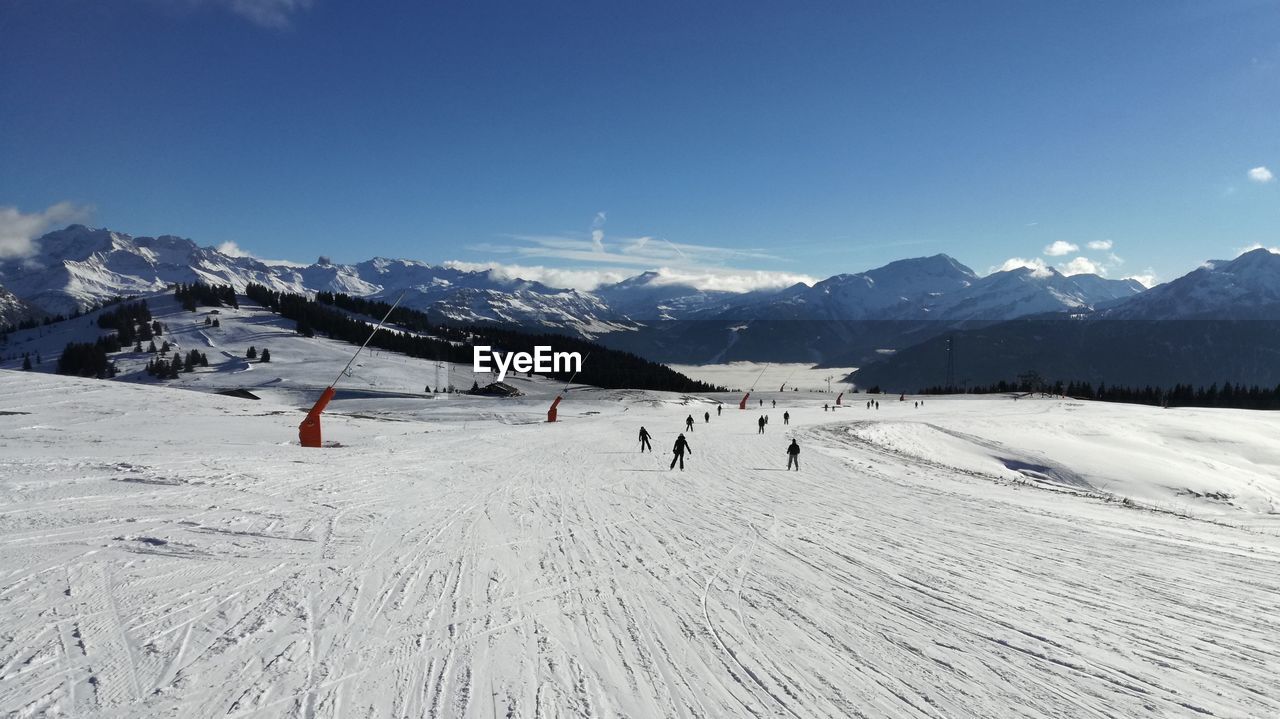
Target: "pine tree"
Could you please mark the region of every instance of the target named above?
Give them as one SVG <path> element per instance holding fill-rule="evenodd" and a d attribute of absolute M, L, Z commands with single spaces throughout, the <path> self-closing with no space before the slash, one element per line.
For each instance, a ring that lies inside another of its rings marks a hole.
<path fill-rule="evenodd" d="M 261 354 L 261 362 L 265 363 L 269 363 L 271 360 L 269 349 L 264 347 Z"/>
<path fill-rule="evenodd" d="M 143 349 L 141 345 L 141 340 L 137 341 L 137 342 L 133 351 L 137 353 L 142 353 Z"/>
<path fill-rule="evenodd" d="M 257 351 L 255 347 L 251 346 L 248 350 L 246 356 L 247 358 L 252 360 L 257 358 Z"/>
<path fill-rule="evenodd" d="M 214 318 L 212 324 L 213 327 L 220 327 L 220 321 L 218 318 Z"/>
<path fill-rule="evenodd" d="M 148 348 L 148 352 L 153 354 L 157 352 L 157 348 L 154 342 L 155 341 L 151 341 Z"/>
<path fill-rule="evenodd" d="M 164 354 L 170 351 L 171 347 L 170 343 L 168 341 L 164 341 L 160 349 L 160 354 Z"/>
<path fill-rule="evenodd" d="M 29 355 L 24 355 L 22 366 L 22 370 L 27 371 L 32 371 L 32 363 Z"/>

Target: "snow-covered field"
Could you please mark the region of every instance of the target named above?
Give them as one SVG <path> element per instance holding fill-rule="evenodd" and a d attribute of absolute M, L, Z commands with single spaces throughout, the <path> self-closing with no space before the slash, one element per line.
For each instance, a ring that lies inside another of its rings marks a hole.
<path fill-rule="evenodd" d="M 0 371 L 0 713 L 18 716 L 543 716 L 1182 716 L 1267 717 L 1280 715 L 1280 604 L 1280 416 L 1263 413 L 1160 409 L 1051 400 L 928 398 L 923 408 L 882 397 L 878 412 L 861 403 L 824 413 L 825 396 L 763 392 L 771 421 L 764 436 L 728 395 L 722 417 L 706 399 L 637 391 L 574 390 L 553 426 L 540 421 L 554 387 L 533 381 L 521 400 L 346 395 L 325 418 L 326 449 L 308 451 L 295 443 L 305 392 L 265 392 L 259 403 L 171 388 Z M 670 444 L 687 414 L 699 415 L 687 472 L 667 470 Z M 803 472 L 783 473 L 787 438 L 801 441 Z M 639 455 L 634 436 L 642 424 L 653 432 L 658 453 Z"/>
<path fill-rule="evenodd" d="M 801 393 L 828 392 L 828 384 L 833 395 L 852 388 L 843 379 L 858 368 L 817 368 L 809 364 L 799 363 L 763 363 L 742 361 L 715 365 L 687 365 L 673 364 L 669 366 L 691 378 L 728 388 L 746 390 L 754 386 L 759 391 L 776 391 L 785 386 L 785 391 L 792 392 L 793 388 Z"/>

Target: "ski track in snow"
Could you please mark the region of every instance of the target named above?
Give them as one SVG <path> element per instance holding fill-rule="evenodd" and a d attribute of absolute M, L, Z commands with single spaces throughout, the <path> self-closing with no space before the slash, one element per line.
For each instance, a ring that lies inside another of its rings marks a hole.
<path fill-rule="evenodd" d="M 325 433 L 345 446 L 316 451 L 287 445 L 300 414 L 264 414 L 262 404 L 162 389 L 2 373 L 3 407 L 33 414 L 0 416 L 0 710 L 11 716 L 172 717 L 551 717 L 564 716 L 947 717 L 1278 716 L 1280 537 L 1270 528 L 1198 521 L 968 472 L 866 440 L 858 429 L 906 411 L 828 414 L 807 397 L 790 404 L 805 470 L 786 473 L 780 406 L 765 437 L 756 436 L 755 413 L 732 410 L 691 432 L 688 471 L 668 472 L 664 454 L 689 407 L 632 392 L 599 407 L 555 425 L 488 422 L 443 425 L 327 415 Z M 642 422 L 654 432 L 659 454 L 638 455 L 632 438 Z M 929 421 L 965 406 L 937 400 Z"/>

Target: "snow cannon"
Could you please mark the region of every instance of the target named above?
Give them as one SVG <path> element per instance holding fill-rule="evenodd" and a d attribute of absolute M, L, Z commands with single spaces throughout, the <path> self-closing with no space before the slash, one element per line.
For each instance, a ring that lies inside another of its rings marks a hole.
<path fill-rule="evenodd" d="M 750 392 L 747 392 L 744 396 L 740 402 L 739 407 L 740 410 L 745 410 L 747 402 L 750 396 Z"/>
<path fill-rule="evenodd" d="M 842 405 L 842 398 L 844 393 L 842 391 L 837 397 L 835 403 L 837 405 Z"/>
<path fill-rule="evenodd" d="M 547 422 L 557 422 L 557 408 L 563 396 L 558 395 L 554 400 L 547 413 Z"/>
<path fill-rule="evenodd" d="M 320 417 L 327 405 L 332 399 L 335 393 L 335 387 L 331 386 L 326 388 L 299 426 L 299 439 L 302 446 L 318 448 L 322 446 L 322 434 Z"/>

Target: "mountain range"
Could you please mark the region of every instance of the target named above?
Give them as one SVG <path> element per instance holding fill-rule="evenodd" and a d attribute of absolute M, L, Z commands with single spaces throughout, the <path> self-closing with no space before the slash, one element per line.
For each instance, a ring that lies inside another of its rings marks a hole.
<path fill-rule="evenodd" d="M 1231 261 L 1210 261 L 1188 274 L 1119 302 L 1085 311 L 1047 313 L 979 327 L 964 328 L 939 334 L 866 366 L 850 376 L 856 384 L 905 391 L 944 384 L 949 356 L 956 386 L 991 384 L 1033 370 L 1046 380 L 1083 381 L 1129 386 L 1170 386 L 1180 383 L 1238 383 L 1271 387 L 1280 385 L 1280 254 L 1257 248 Z"/>
<path fill-rule="evenodd" d="M 740 293 L 705 291 L 649 271 L 588 292 L 508 277 L 492 270 L 472 271 L 402 259 L 375 258 L 355 264 L 336 264 L 323 257 L 309 265 L 271 262 L 225 253 L 176 236 L 137 237 L 116 231 L 73 225 L 38 238 L 33 256 L 0 261 L 0 323 L 36 313 L 66 314 L 116 296 L 160 291 L 177 282 L 228 284 L 240 290 L 252 282 L 280 291 L 306 294 L 325 291 L 389 300 L 402 296 L 404 305 L 424 311 L 436 321 L 458 324 L 495 323 L 584 337 L 658 361 L 698 363 L 740 360 L 793 361 L 866 368 L 858 381 L 921 381 L 924 366 L 907 371 L 914 349 L 940 337 L 973 332 L 1006 333 L 1009 321 L 1075 321 L 1078 326 L 1110 320 L 1280 319 L 1280 256 L 1259 249 L 1231 261 L 1212 261 L 1183 277 L 1149 290 L 1134 280 L 1114 280 L 1092 275 L 1064 275 L 1052 269 L 1016 268 L 981 276 L 948 255 L 903 259 L 863 272 L 834 275 L 814 284 Z"/>

